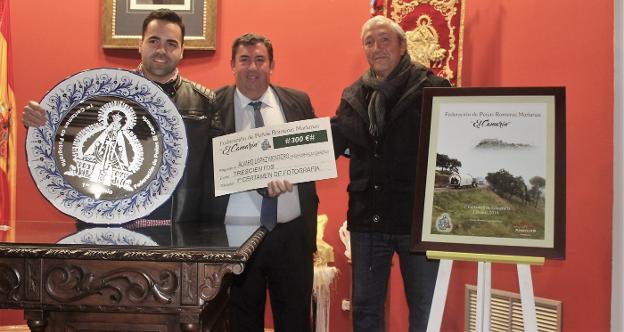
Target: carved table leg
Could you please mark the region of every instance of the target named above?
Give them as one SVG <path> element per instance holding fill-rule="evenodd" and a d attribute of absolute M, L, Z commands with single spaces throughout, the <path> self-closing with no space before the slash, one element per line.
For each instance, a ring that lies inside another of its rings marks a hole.
<path fill-rule="evenodd" d="M 199 324 L 193 323 L 180 323 L 180 325 L 181 331 L 186 332 L 198 332 L 199 330 Z"/>

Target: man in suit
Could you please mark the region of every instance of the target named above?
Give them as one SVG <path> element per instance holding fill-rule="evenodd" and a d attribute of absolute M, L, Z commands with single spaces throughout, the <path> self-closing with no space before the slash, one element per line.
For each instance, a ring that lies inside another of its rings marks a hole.
<path fill-rule="evenodd" d="M 234 277 L 230 293 L 230 323 L 232 331 L 263 331 L 266 293 L 268 287 L 272 307 L 275 331 L 310 331 L 310 309 L 313 274 L 313 254 L 315 246 L 318 199 L 314 182 L 293 185 L 287 181 L 272 181 L 267 188 L 269 197 L 277 197 L 277 224 L 267 235 L 246 265 L 243 274 Z M 268 126 L 315 117 L 309 98 L 305 93 L 287 88 L 271 85 L 270 78 L 274 65 L 272 41 L 261 35 L 246 34 L 235 39 L 232 48 L 231 66 L 235 77 L 235 85 L 223 87 L 217 91 L 217 104 L 221 113 L 225 134 L 244 131 L 258 126 L 257 117 L 261 115 L 263 125 Z M 260 224 L 263 196 L 256 191 L 248 191 L 215 198 L 205 205 L 214 213 L 213 218 L 235 223 Z"/>

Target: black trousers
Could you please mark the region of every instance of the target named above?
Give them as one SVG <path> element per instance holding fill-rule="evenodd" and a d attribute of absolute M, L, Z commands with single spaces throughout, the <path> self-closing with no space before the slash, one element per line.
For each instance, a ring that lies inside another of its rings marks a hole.
<path fill-rule="evenodd" d="M 304 248 L 304 225 L 301 217 L 290 222 L 277 225 L 264 239 L 245 266 L 244 272 L 240 275 L 234 276 L 230 292 L 230 331 L 235 332 L 259 332 L 264 331 L 264 317 L 267 287 L 269 291 L 275 332 L 306 332 L 311 330 L 311 299 L 313 276 L 313 255 L 312 248 Z"/>

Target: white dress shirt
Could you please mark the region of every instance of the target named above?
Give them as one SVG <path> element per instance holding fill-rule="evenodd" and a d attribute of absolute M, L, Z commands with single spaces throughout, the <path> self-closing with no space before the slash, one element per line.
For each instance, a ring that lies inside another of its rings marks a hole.
<path fill-rule="evenodd" d="M 265 93 L 257 100 L 252 100 L 243 95 L 237 88 L 234 99 L 235 121 L 236 133 L 250 129 L 255 128 L 254 109 L 248 104 L 253 101 L 262 101 L 261 111 L 265 127 L 268 126 L 282 124 L 286 122 L 281 105 L 273 89 L 269 87 Z M 231 194 L 230 196 L 225 218 L 225 223 L 231 225 L 235 224 L 244 225 L 260 225 L 260 213 L 262 200 L 262 196 L 254 190 Z M 281 194 L 278 198 L 278 202 L 277 223 L 286 223 L 300 216 L 301 211 L 297 186 L 293 184 L 293 191 Z"/>

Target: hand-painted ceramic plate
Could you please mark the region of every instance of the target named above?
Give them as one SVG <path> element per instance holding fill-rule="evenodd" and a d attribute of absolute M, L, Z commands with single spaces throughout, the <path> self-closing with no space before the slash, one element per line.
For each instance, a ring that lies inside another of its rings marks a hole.
<path fill-rule="evenodd" d="M 156 84 L 141 76 L 126 70 L 114 69 L 93 69 L 78 73 L 62 81 L 46 94 L 40 103 L 47 113 L 48 123 L 40 128 L 29 127 L 26 143 L 27 158 L 30 171 L 39 190 L 56 208 L 65 213 L 85 222 L 101 224 L 119 224 L 146 216 L 169 198 L 183 174 L 187 153 L 187 145 L 185 127 L 174 103 Z"/>
<path fill-rule="evenodd" d="M 158 246 L 158 244 L 150 238 L 142 234 L 119 227 L 108 228 L 104 227 L 98 227 L 96 228 L 86 229 L 66 237 L 57 242 L 59 244 L 72 244 L 95 245 L 111 245 L 144 246 Z"/>

